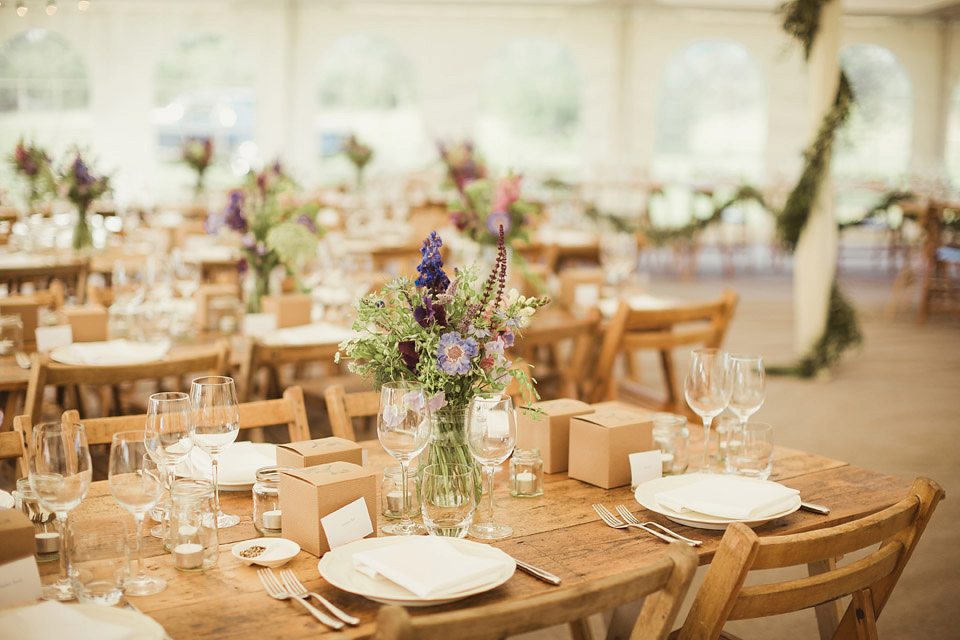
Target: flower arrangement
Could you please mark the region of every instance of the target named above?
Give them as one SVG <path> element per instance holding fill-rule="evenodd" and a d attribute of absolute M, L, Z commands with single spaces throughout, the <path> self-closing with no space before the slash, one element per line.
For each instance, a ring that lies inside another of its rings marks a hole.
<path fill-rule="evenodd" d="M 363 182 L 363 171 L 366 165 L 372 160 L 374 152 L 371 147 L 363 143 L 354 135 L 350 135 L 343 147 L 342 151 L 354 166 L 357 172 L 357 182 L 360 186 Z"/>
<path fill-rule="evenodd" d="M 213 140 L 209 137 L 203 138 L 193 138 L 189 139 L 184 143 L 181 155 L 182 161 L 192 168 L 196 172 L 197 177 L 194 189 L 198 196 L 203 190 L 203 185 L 204 175 L 206 171 L 212 163 L 213 157 Z"/>
<path fill-rule="evenodd" d="M 300 202 L 293 197 L 291 191 L 294 184 L 283 172 L 279 162 L 259 173 L 250 173 L 246 187 L 230 190 L 227 207 L 223 211 L 210 216 L 206 223 L 207 233 L 216 233 L 225 228 L 240 234 L 242 257 L 238 265 L 241 275 L 250 272 L 254 279 L 253 288 L 247 300 L 248 311 L 253 313 L 261 311 L 261 298 L 269 292 L 269 275 L 276 267 L 283 266 L 288 274 L 293 274 L 297 262 L 313 254 L 316 250 L 318 239 L 324 234 L 317 222 L 318 204 L 312 201 Z"/>
<path fill-rule="evenodd" d="M 442 143 L 438 143 L 438 148 L 441 159 L 447 171 L 447 176 L 459 193 L 463 193 L 466 186 L 476 180 L 486 178 L 487 172 L 485 162 L 475 151 L 472 143 L 468 141 L 449 145 Z"/>
<path fill-rule="evenodd" d="M 473 181 L 464 188 L 460 200 L 451 204 L 451 221 L 458 230 L 479 244 L 491 245 L 497 242 L 502 228 L 506 244 L 511 246 L 516 239 L 529 240 L 526 232 L 537 211 L 533 205 L 520 199 L 521 175 L 510 175 L 499 180 L 494 184 L 491 180 L 484 178 Z"/>
<path fill-rule="evenodd" d="M 65 197 L 77 207 L 78 213 L 78 219 L 73 238 L 73 249 L 78 250 L 92 246 L 92 237 L 87 219 L 87 211 L 91 203 L 108 192 L 110 188 L 108 175 L 95 176 L 84 161 L 80 152 L 76 151 L 74 160 L 60 176 L 60 188 L 64 193 Z"/>
<path fill-rule="evenodd" d="M 51 160 L 46 151 L 39 147 L 31 144 L 26 144 L 22 138 L 18 142 L 9 161 L 16 175 L 21 176 L 27 183 L 26 201 L 29 213 L 33 212 L 38 201 L 45 195 L 54 191 L 54 177 L 51 164 Z"/>

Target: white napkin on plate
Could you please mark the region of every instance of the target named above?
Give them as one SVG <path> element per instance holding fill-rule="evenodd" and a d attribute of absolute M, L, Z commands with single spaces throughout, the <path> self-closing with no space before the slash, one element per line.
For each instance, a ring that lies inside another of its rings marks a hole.
<path fill-rule="evenodd" d="M 352 557 L 355 569 L 373 578 L 387 579 L 407 589 L 421 598 L 437 597 L 481 586 L 493 580 L 502 568 L 502 564 L 493 559 L 464 554 L 443 537 L 429 536 L 424 537 L 416 536 L 390 545 L 355 553 Z"/>
<path fill-rule="evenodd" d="M 662 506 L 679 513 L 692 511 L 713 516 L 738 520 L 762 519 L 791 507 L 796 502 L 799 491 L 776 483 L 734 476 L 716 475 L 681 487 L 657 493 L 654 498 Z"/>
<path fill-rule="evenodd" d="M 71 356 L 81 364 L 92 365 L 114 365 L 135 364 L 160 360 L 169 351 L 171 344 L 169 340 L 165 340 L 153 342 L 135 342 L 122 339 L 102 342 L 74 343 L 68 347 Z"/>
<path fill-rule="evenodd" d="M 137 636 L 136 630 L 107 622 L 93 619 L 81 613 L 72 606 L 53 601 L 45 601 L 37 604 L 0 612 L 0 629 L 4 638 L 16 638 L 20 640 L 47 640 L 51 638 L 68 637 L 72 640 L 134 640 Z"/>
<path fill-rule="evenodd" d="M 245 484 L 255 482 L 256 471 L 260 468 L 266 466 L 276 465 L 276 455 L 275 446 L 265 447 L 261 444 L 247 441 L 241 441 L 229 445 L 220 455 L 219 460 L 218 479 L 220 484 Z M 209 455 L 198 447 L 193 447 L 190 454 L 190 460 L 193 467 L 208 478 L 212 477 L 212 462 Z"/>
<path fill-rule="evenodd" d="M 335 344 L 356 336 L 355 332 L 347 328 L 327 323 L 315 323 L 276 330 L 264 336 L 262 340 L 265 344 L 277 346 L 290 345 L 327 344 L 328 343 Z"/>
<path fill-rule="evenodd" d="M 0 490 L 0 508 L 13 508 L 15 505 L 15 500 L 13 495 L 3 490 Z"/>

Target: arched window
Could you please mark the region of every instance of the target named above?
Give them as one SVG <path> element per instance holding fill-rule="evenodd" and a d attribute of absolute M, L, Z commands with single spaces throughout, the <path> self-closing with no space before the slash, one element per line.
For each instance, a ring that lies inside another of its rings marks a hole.
<path fill-rule="evenodd" d="M 347 180 L 353 169 L 340 153 L 343 144 L 351 133 L 374 150 L 371 167 L 376 171 L 419 167 L 429 160 L 429 146 L 417 106 L 416 85 L 413 65 L 405 55 L 389 42 L 372 36 L 357 34 L 338 38 L 317 68 L 317 110 L 315 118 L 316 145 L 325 171 L 324 179 Z"/>
<path fill-rule="evenodd" d="M 756 180 L 762 177 L 767 127 L 765 87 L 761 73 L 747 49 L 739 43 L 725 40 L 701 40 L 688 45 L 668 62 L 661 77 L 658 98 L 657 128 L 654 157 L 650 171 L 655 179 L 665 181 L 694 181 L 718 178 Z"/>
<path fill-rule="evenodd" d="M 957 82 L 952 94 L 947 125 L 947 136 L 945 150 L 945 158 L 947 175 L 954 190 L 960 188 L 960 82 Z"/>
<path fill-rule="evenodd" d="M 155 97 L 153 119 L 159 163 L 157 187 L 162 189 L 171 183 L 182 186 L 190 183 L 189 170 L 179 162 L 185 141 L 192 138 L 212 138 L 214 150 L 214 163 L 209 172 L 208 184 L 223 185 L 235 183 L 238 176 L 244 175 L 258 159 L 254 140 L 255 114 L 254 76 L 253 67 L 239 48 L 227 38 L 213 33 L 185 37 L 158 59 L 154 71 Z"/>
<path fill-rule="evenodd" d="M 93 120 L 89 107 L 89 89 L 86 65 L 79 51 L 61 35 L 38 27 L 22 33 L 4 42 L 0 48 L 0 150 L 11 151 L 20 136 L 38 144 L 57 156 L 73 145 L 88 146 L 91 140 Z"/>
<path fill-rule="evenodd" d="M 833 158 L 832 172 L 839 178 L 850 180 L 884 180 L 895 182 L 905 173 L 909 165 L 912 134 L 913 102 L 910 78 L 892 52 L 880 46 L 865 44 L 845 46 L 840 53 L 841 66 L 851 82 L 855 95 L 855 103 L 849 118 L 838 139 Z"/>
<path fill-rule="evenodd" d="M 579 146 L 581 95 L 580 78 L 576 63 L 568 50 L 562 43 L 540 38 L 517 38 L 501 47 L 482 69 L 480 92 L 480 112 L 477 128 L 478 147 L 490 163 L 502 169 L 532 170 L 569 172 L 579 170 L 582 161 Z"/>

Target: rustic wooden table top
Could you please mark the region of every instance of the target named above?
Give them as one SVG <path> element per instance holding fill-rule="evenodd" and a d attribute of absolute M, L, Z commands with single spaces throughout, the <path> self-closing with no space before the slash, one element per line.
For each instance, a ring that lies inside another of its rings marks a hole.
<path fill-rule="evenodd" d="M 492 543 L 503 551 L 561 576 L 563 584 L 556 588 L 519 571 L 498 588 L 454 603 L 412 611 L 438 611 L 532 596 L 550 589 L 564 589 L 606 577 L 658 558 L 667 545 L 642 531 L 611 529 L 599 520 L 590 505 L 600 502 L 610 507 L 620 503 L 642 513 L 629 487 L 605 490 L 568 478 L 565 473 L 546 475 L 544 494 L 536 498 L 512 498 L 507 491 L 505 472 L 497 480 L 496 501 L 497 519 L 514 527 L 513 537 Z M 172 638 L 254 638 L 258 637 L 309 638 L 333 632 L 317 622 L 298 605 L 268 598 L 253 568 L 242 564 L 229 552 L 235 543 L 259 536 L 252 525 L 252 495 L 248 492 L 221 492 L 223 511 L 241 515 L 240 525 L 220 531 L 220 553 L 217 568 L 201 574 L 174 570 L 171 555 L 163 551 L 160 541 L 146 535 L 143 539 L 147 570 L 168 580 L 167 590 L 153 596 L 129 598 L 137 607 L 163 625 Z M 844 522 L 884 508 L 905 495 L 909 482 L 826 458 L 784 448 L 777 448 L 772 478 L 800 491 L 803 499 L 831 507 L 829 517 L 798 511 L 757 528 L 760 534 L 794 533 Z M 345 628 L 338 637 L 365 638 L 372 634 L 379 604 L 331 586 L 319 576 L 316 557 L 301 551 L 288 565 L 307 586 L 363 620 L 361 626 Z M 74 520 L 132 518 L 112 499 L 106 481 L 94 483 L 85 501 L 69 515 Z M 642 516 L 665 524 L 685 535 L 705 541 L 697 550 L 702 564 L 710 563 L 723 532 L 679 526 L 650 511 Z M 374 440 L 361 443 L 368 452 L 367 466 L 380 470 L 395 463 Z M 54 579 L 58 563 L 40 565 L 45 581 Z M 380 515 L 378 526 L 388 521 Z"/>

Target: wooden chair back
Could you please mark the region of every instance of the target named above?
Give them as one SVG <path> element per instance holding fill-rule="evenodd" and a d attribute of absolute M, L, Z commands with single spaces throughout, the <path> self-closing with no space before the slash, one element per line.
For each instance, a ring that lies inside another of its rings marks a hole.
<path fill-rule="evenodd" d="M 191 354 L 143 364 L 101 366 L 79 365 L 69 365 L 53 362 L 37 353 L 32 356 L 31 370 L 25 400 L 25 412 L 35 424 L 40 420 L 44 390 L 48 385 L 69 387 L 82 385 L 101 386 L 113 386 L 132 381 L 176 377 L 199 372 L 207 372 L 211 375 L 223 375 L 229 372 L 229 343 L 222 339 L 211 349 Z M 114 392 L 114 403 L 119 406 L 119 392 Z"/>
<path fill-rule="evenodd" d="M 907 496 L 889 508 L 857 520 L 825 529 L 790 535 L 760 537 L 745 525 L 737 523 L 728 527 L 685 622 L 676 637 L 680 640 L 713 640 L 720 638 L 725 621 L 769 616 L 816 607 L 821 638 L 876 638 L 876 618 L 881 612 L 939 501 L 944 497 L 944 490 L 930 479 L 921 477 L 915 480 Z M 749 571 L 794 566 L 808 565 L 810 577 L 754 586 L 743 586 Z M 848 564 L 838 567 L 833 559 L 878 544 L 879 548 Z M 845 611 L 839 608 L 838 598 L 852 595 L 852 601 Z"/>
<path fill-rule="evenodd" d="M 640 350 L 656 350 L 659 354 L 666 392 L 666 399 L 662 404 L 665 409 L 677 407 L 682 396 L 676 383 L 672 354 L 674 348 L 685 346 L 721 347 L 738 299 L 737 293 L 726 289 L 720 298 L 714 301 L 654 310 L 634 310 L 625 301 L 621 302 L 604 335 L 596 365 L 585 392 L 586 402 L 596 402 L 617 397 L 614 373 L 617 357 L 623 354 L 630 355 Z"/>
<path fill-rule="evenodd" d="M 15 465 L 17 478 L 24 477 L 27 475 L 27 467 L 28 441 L 26 435 L 26 430 L 22 424 L 22 416 L 15 416 L 13 422 L 13 430 L 4 432 L 0 432 L 0 460 L 12 460 Z"/>
<path fill-rule="evenodd" d="M 697 566 L 697 557 L 690 547 L 672 542 L 668 552 L 660 559 L 643 567 L 590 584 L 550 590 L 528 599 L 512 599 L 485 606 L 466 607 L 452 611 L 412 616 L 406 609 L 391 604 L 380 608 L 374 640 L 422 640 L 456 638 L 460 640 L 497 639 L 553 625 L 576 622 L 592 614 L 609 610 L 623 604 L 646 598 L 630 636 L 631 640 L 647 639 L 656 640 L 666 637 L 679 610 Z"/>
<path fill-rule="evenodd" d="M 47 290 L 55 280 L 75 295 L 77 303 L 83 303 L 86 290 L 86 282 L 89 270 L 89 259 L 82 258 L 49 265 L 18 267 L 0 267 L 0 284 L 7 284 L 8 293 L 19 292 L 25 283 L 33 283 L 36 290 Z"/>
<path fill-rule="evenodd" d="M 594 307 L 581 317 L 568 316 L 561 320 L 538 323 L 538 318 L 516 338 L 513 352 L 532 366 L 532 374 L 541 389 L 556 388 L 556 397 L 581 398 L 586 378 L 583 374 L 592 351 L 602 317 L 598 308 Z"/>
<path fill-rule="evenodd" d="M 343 385 L 335 384 L 327 388 L 324 395 L 333 436 L 355 441 L 356 437 L 353 422 L 353 418 L 376 416 L 379 410 L 379 391 L 367 391 L 347 393 Z"/>
<path fill-rule="evenodd" d="M 309 345 L 267 345 L 255 339 L 251 341 L 248 357 L 241 367 L 240 391 L 244 401 L 251 401 L 255 396 L 257 377 L 260 372 L 264 372 L 266 378 L 260 396 L 267 398 L 279 397 L 281 389 L 285 386 L 281 378 L 281 368 L 288 365 L 306 365 L 316 363 L 325 366 L 324 374 L 329 377 L 335 375 L 336 364 L 334 359 L 339 347 L 336 343 L 328 343 Z"/>

